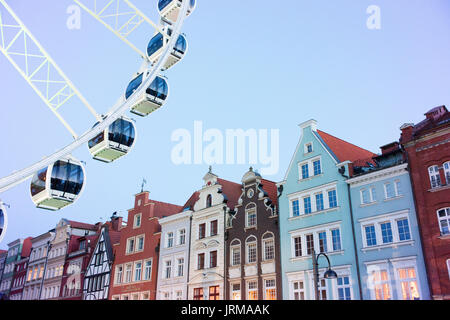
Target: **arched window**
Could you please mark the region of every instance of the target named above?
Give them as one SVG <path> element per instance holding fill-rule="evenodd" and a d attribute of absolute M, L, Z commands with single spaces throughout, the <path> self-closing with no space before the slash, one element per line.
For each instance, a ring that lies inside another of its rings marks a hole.
<path fill-rule="evenodd" d="M 444 208 L 437 211 L 437 212 L 439 223 L 440 230 L 442 235 L 449 235 L 450 233 L 450 207 L 448 208 Z"/>
<path fill-rule="evenodd" d="M 210 208 L 212 205 L 212 196 L 210 193 L 207 197 L 206 202 L 206 208 Z"/>
<path fill-rule="evenodd" d="M 231 252 L 230 256 L 230 260 L 231 266 L 236 266 L 241 264 L 241 244 L 240 240 L 236 239 L 234 239 L 230 244 L 230 252 Z"/>
<path fill-rule="evenodd" d="M 449 185 L 450 185 L 450 161 L 447 162 L 443 164 L 444 172 L 446 180 L 446 184 Z"/>
<path fill-rule="evenodd" d="M 263 235 L 262 240 L 263 260 L 266 261 L 274 260 L 275 258 L 275 241 L 274 234 L 271 232 L 267 232 Z"/>
<path fill-rule="evenodd" d="M 246 263 L 248 264 L 252 264 L 257 262 L 257 240 L 255 236 L 251 236 L 246 239 Z"/>
<path fill-rule="evenodd" d="M 257 225 L 257 216 L 256 205 L 253 203 L 251 203 L 247 205 L 245 210 L 246 222 L 246 228 L 256 227 Z"/>

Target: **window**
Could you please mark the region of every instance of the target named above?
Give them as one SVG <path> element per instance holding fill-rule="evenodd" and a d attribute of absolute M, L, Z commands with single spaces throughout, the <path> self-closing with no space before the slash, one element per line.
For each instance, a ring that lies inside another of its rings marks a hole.
<path fill-rule="evenodd" d="M 167 248 L 169 248 L 173 247 L 174 239 L 174 234 L 173 232 L 169 232 L 167 235 Z"/>
<path fill-rule="evenodd" d="M 305 300 L 304 282 L 302 281 L 296 281 L 292 283 L 293 287 L 293 299 L 296 300 Z"/>
<path fill-rule="evenodd" d="M 327 300 L 327 287 L 326 280 L 324 279 L 320 279 L 318 287 L 319 295 L 319 300 Z"/>
<path fill-rule="evenodd" d="M 210 252 L 210 268 L 213 268 L 217 267 L 217 251 L 214 251 Z"/>
<path fill-rule="evenodd" d="M 249 237 L 246 242 L 247 252 L 247 264 L 256 263 L 257 259 L 257 247 L 256 238 L 254 237 Z"/>
<path fill-rule="evenodd" d="M 231 264 L 232 266 L 236 266 L 241 264 L 241 256 L 240 243 L 238 246 L 234 245 L 231 248 Z"/>
<path fill-rule="evenodd" d="M 399 236 L 399 240 L 402 241 L 410 240 L 411 238 L 408 222 L 408 219 L 404 218 L 406 219 L 397 220 L 397 224 Z"/>
<path fill-rule="evenodd" d="M 312 143 L 309 143 L 305 145 L 305 153 L 312 153 L 313 151 L 313 147 Z"/>
<path fill-rule="evenodd" d="M 216 220 L 210 222 L 210 236 L 214 236 L 218 234 L 218 221 Z"/>
<path fill-rule="evenodd" d="M 80 241 L 79 248 L 79 250 L 84 250 L 86 247 L 86 242 L 87 241 L 84 240 Z M 39 253 L 41 250 L 42 249 L 39 249 Z"/>
<path fill-rule="evenodd" d="M 365 226 L 366 242 L 367 246 L 374 246 L 377 244 L 376 239 L 375 225 L 371 225 L 369 226 Z"/>
<path fill-rule="evenodd" d="M 231 285 L 231 300 L 241 300 L 241 287 L 240 283 L 236 283 Z"/>
<path fill-rule="evenodd" d="M 301 166 L 302 178 L 302 179 L 306 179 L 309 178 L 309 169 L 308 164 L 305 164 Z"/>
<path fill-rule="evenodd" d="M 249 281 L 247 284 L 247 300 L 258 300 L 258 286 L 257 281 Z"/>
<path fill-rule="evenodd" d="M 199 227 L 199 239 L 201 239 L 205 238 L 206 232 L 206 224 L 204 223 L 202 224 L 200 224 Z"/>
<path fill-rule="evenodd" d="M 437 215 L 438 213 L 438 217 L 440 229 L 442 235 L 446 235 L 450 234 L 450 208 L 446 208 L 438 210 Z"/>
<path fill-rule="evenodd" d="M 332 190 L 328 192 L 329 203 L 329 207 L 332 208 L 333 208 L 337 207 L 337 197 L 336 190 Z"/>
<path fill-rule="evenodd" d="M 172 265 L 172 261 L 170 260 L 166 261 L 165 262 L 165 271 L 164 275 L 165 279 L 170 279 L 171 277 Z"/>
<path fill-rule="evenodd" d="M 142 270 L 142 262 L 138 262 L 136 263 L 135 264 L 135 272 L 134 281 L 136 281 L 136 282 L 141 280 Z"/>
<path fill-rule="evenodd" d="M 294 238 L 294 253 L 295 257 L 301 257 L 302 255 L 302 240 L 300 236 Z"/>
<path fill-rule="evenodd" d="M 268 239 L 263 241 L 264 255 L 264 260 L 266 261 L 275 259 L 275 250 L 274 239 L 272 238 L 273 239 Z"/>
<path fill-rule="evenodd" d="M 393 236 L 392 232 L 391 223 L 390 222 L 381 223 L 382 240 L 384 244 L 393 242 Z"/>
<path fill-rule="evenodd" d="M 210 286 L 209 289 L 209 300 L 219 300 L 219 295 L 220 297 L 219 290 L 219 286 Z"/>
<path fill-rule="evenodd" d="M 145 280 L 151 280 L 152 264 L 152 260 L 148 260 L 145 262 L 144 279 Z"/>
<path fill-rule="evenodd" d="M 361 203 L 364 204 L 368 204 L 372 203 L 376 201 L 376 189 L 373 187 L 372 187 L 368 189 L 361 189 Z"/>
<path fill-rule="evenodd" d="M 137 214 L 134 217 L 134 221 L 133 228 L 139 228 L 141 225 L 141 213 Z"/>
<path fill-rule="evenodd" d="M 117 266 L 116 269 L 116 273 L 115 282 L 116 284 L 120 284 L 122 283 L 123 267 L 124 266 Z"/>
<path fill-rule="evenodd" d="M 333 229 L 332 231 L 331 229 L 332 237 L 333 251 L 340 251 L 341 249 L 341 244 L 340 229 Z"/>
<path fill-rule="evenodd" d="M 341 276 L 337 278 L 337 286 L 338 296 L 339 300 L 351 300 L 351 288 L 349 276 Z"/>
<path fill-rule="evenodd" d="M 295 217 L 300 215 L 299 202 L 299 200 L 295 200 L 291 202 L 292 204 L 292 208 L 293 216 Z"/>
<path fill-rule="evenodd" d="M 320 194 L 316 194 L 315 196 L 316 202 L 316 209 L 317 211 L 321 211 L 324 210 L 324 206 L 323 195 L 321 192 Z"/>
<path fill-rule="evenodd" d="M 137 251 L 139 252 L 144 250 L 144 236 L 139 236 L 137 239 Z"/>
<path fill-rule="evenodd" d="M 246 226 L 247 228 L 251 227 L 255 227 L 257 223 L 257 221 L 256 208 L 254 206 L 246 210 Z"/>
<path fill-rule="evenodd" d="M 311 255 L 313 251 L 314 247 L 314 241 L 313 234 L 307 234 L 306 237 L 307 254 L 307 255 Z"/>
<path fill-rule="evenodd" d="M 387 199 L 394 198 L 396 196 L 394 187 L 392 183 L 387 183 L 384 185 L 385 189 L 385 198 Z"/>
<path fill-rule="evenodd" d="M 269 280 L 264 280 L 265 290 L 265 300 L 276 300 L 276 283 L 275 279 L 271 279 Z"/>
<path fill-rule="evenodd" d="M 305 214 L 310 214 L 312 212 L 311 205 L 311 201 L 310 197 L 307 197 L 303 199 L 304 201 L 304 206 Z"/>
<path fill-rule="evenodd" d="M 319 246 L 321 254 L 323 251 L 324 253 L 327 252 L 327 236 L 325 231 L 319 233 Z"/>
<path fill-rule="evenodd" d="M 373 285 L 373 289 L 372 290 L 374 297 L 375 300 L 390 300 L 391 298 L 390 287 L 388 273 L 387 271 L 379 268 L 378 266 L 374 266 L 375 268 L 371 272 L 371 274 L 368 281 L 372 281 Z"/>
<path fill-rule="evenodd" d="M 184 245 L 186 242 L 186 231 L 185 229 L 181 229 L 179 232 L 179 245 Z"/>
<path fill-rule="evenodd" d="M 321 174 L 322 173 L 321 168 L 321 161 L 319 160 L 317 160 L 313 162 L 314 174 L 316 176 Z"/>
<path fill-rule="evenodd" d="M 210 208 L 212 205 L 212 196 L 210 193 L 207 197 L 206 202 L 206 208 Z"/>
<path fill-rule="evenodd" d="M 429 170 L 429 175 L 431 186 L 431 188 L 435 188 L 441 186 L 441 182 L 439 170 L 439 168 L 436 164 L 436 166 L 429 167 L 428 172 Z"/>
<path fill-rule="evenodd" d="M 177 271 L 177 275 L 178 277 L 182 277 L 184 274 L 184 258 L 181 258 L 177 259 L 177 266 L 178 264 Z"/>
<path fill-rule="evenodd" d="M 200 270 L 204 269 L 205 255 L 204 253 L 200 253 L 202 254 L 198 254 L 197 265 L 197 269 Z"/>
<path fill-rule="evenodd" d="M 446 184 L 449 185 L 450 183 L 450 162 L 445 162 L 443 166 L 445 178 L 446 178 Z"/>
<path fill-rule="evenodd" d="M 126 265 L 125 278 L 125 283 L 130 283 L 132 279 L 132 266 L 133 265 L 130 264 Z"/>
<path fill-rule="evenodd" d="M 127 240 L 127 254 L 133 253 L 134 251 L 135 239 L 133 238 L 131 238 Z"/>
<path fill-rule="evenodd" d="M 418 285 L 416 277 L 416 272 L 414 267 L 409 267 L 407 268 L 401 268 L 397 270 L 400 284 L 401 288 L 402 298 L 404 300 L 420 300 L 420 297 Z"/>
<path fill-rule="evenodd" d="M 203 288 L 195 288 L 194 291 L 194 300 L 204 300 Z"/>
<path fill-rule="evenodd" d="M 176 300 L 182 300 L 183 292 L 181 291 L 176 291 Z"/>

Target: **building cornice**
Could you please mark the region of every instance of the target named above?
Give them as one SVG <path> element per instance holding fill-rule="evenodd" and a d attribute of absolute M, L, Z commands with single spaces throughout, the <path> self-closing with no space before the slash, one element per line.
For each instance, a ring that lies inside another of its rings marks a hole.
<path fill-rule="evenodd" d="M 346 183 L 352 187 L 356 187 L 362 185 L 378 181 L 408 173 L 407 169 L 409 164 L 405 163 L 396 166 L 374 171 L 357 177 L 346 180 Z"/>

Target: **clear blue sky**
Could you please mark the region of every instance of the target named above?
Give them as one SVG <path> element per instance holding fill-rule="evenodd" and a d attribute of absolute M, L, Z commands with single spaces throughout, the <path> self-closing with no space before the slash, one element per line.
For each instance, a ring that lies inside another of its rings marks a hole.
<path fill-rule="evenodd" d="M 171 161 L 171 133 L 180 127 L 193 131 L 194 120 L 202 120 L 206 128 L 229 129 L 280 129 L 280 169 L 277 175 L 266 177 L 277 182 L 283 178 L 299 138 L 299 123 L 313 118 L 318 121 L 320 129 L 375 152 L 382 145 L 398 139 L 400 126 L 406 122 L 419 122 L 427 110 L 439 105 L 450 105 L 450 2 L 446 0 L 315 0 L 287 0 L 282 3 L 254 0 L 198 0 L 197 11 L 187 20 L 183 31 L 188 35 L 189 51 L 185 60 L 167 73 L 171 88 L 170 100 L 162 109 L 145 119 L 138 119 L 138 139 L 133 153 L 115 163 L 108 165 L 91 160 L 87 148 L 81 148 L 73 155 L 87 162 L 87 184 L 81 199 L 73 206 L 56 213 L 35 209 L 29 195 L 29 184 L 25 183 L 1 195 L 2 200 L 10 204 L 8 230 L 0 248 L 19 237 L 36 236 L 51 229 L 62 217 L 95 224 L 102 217 L 104 222 L 115 211 L 127 210 L 133 206 L 133 195 L 139 191 L 142 177 L 146 177 L 152 198 L 182 205 L 194 190 L 201 188 L 207 165 L 175 166 Z M 132 75 L 140 64 L 139 57 L 90 16 L 82 14 L 81 30 L 68 30 L 66 8 L 73 3 L 69 0 L 9 0 L 13 8 L 98 112 L 105 112 L 124 91 Z M 30 164 L 70 142 L 71 138 L 4 56 L 0 54 L 1 136 L 0 177 Z M 79 132 L 93 124 L 93 120 L 75 102 L 66 114 Z M 249 165 L 214 166 L 214 172 L 223 178 L 239 182 Z M 381 6 L 382 30 L 368 30 L 366 8 L 373 4 Z M 156 20 L 156 0 L 133 0 L 136 5 Z M 152 35 L 150 31 L 136 34 L 135 39 L 144 49 Z"/>

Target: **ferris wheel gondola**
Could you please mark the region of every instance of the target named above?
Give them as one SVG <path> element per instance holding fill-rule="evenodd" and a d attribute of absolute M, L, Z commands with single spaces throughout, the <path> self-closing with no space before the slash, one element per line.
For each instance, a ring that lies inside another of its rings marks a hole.
<path fill-rule="evenodd" d="M 168 43 L 172 34 L 172 30 L 168 27 L 164 27 L 162 31 L 168 34 L 157 33 L 150 41 L 147 48 L 147 54 L 150 62 L 153 64 L 157 63 L 161 56 L 162 55 L 164 46 Z M 171 50 L 168 58 L 162 69 L 167 70 L 177 63 L 183 59 L 187 51 L 188 47 L 188 43 L 186 37 L 182 34 L 180 34 L 173 49 Z"/>
<path fill-rule="evenodd" d="M 170 23 L 174 23 L 177 19 L 179 14 L 182 3 L 182 0 L 159 0 L 158 3 L 158 9 L 162 19 Z M 196 5 L 196 1 L 194 0 L 187 0 L 189 1 L 189 5 L 187 15 L 188 17 L 195 9 Z"/>
<path fill-rule="evenodd" d="M 156 76 L 156 78 L 152 82 L 145 92 L 144 92 L 138 97 L 137 101 L 131 109 L 131 112 L 137 115 L 144 117 L 155 111 L 161 107 L 167 100 L 169 93 L 169 87 L 166 79 L 160 76 Z M 133 79 L 130 83 L 126 91 L 125 98 L 128 99 L 141 85 L 149 75 L 149 72 L 139 74 L 135 79 Z"/>
<path fill-rule="evenodd" d="M 92 154 L 94 159 L 105 162 L 110 163 L 127 154 L 132 148 L 136 139 L 136 131 L 134 123 L 130 120 L 124 117 L 121 117 L 114 122 L 104 131 L 88 142 L 89 151 Z M 97 123 L 94 127 L 98 125 Z"/>
<path fill-rule="evenodd" d="M 32 200 L 38 208 L 56 211 L 73 203 L 79 198 L 83 190 L 85 179 L 85 172 L 81 162 L 70 156 L 68 156 L 39 171 L 33 176 L 30 189 Z"/>

